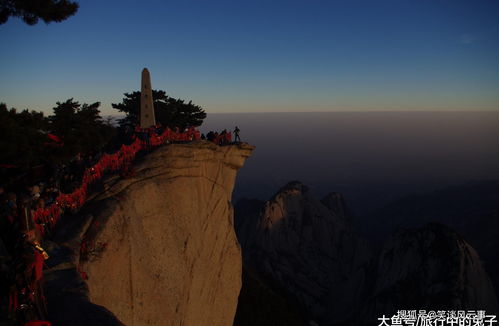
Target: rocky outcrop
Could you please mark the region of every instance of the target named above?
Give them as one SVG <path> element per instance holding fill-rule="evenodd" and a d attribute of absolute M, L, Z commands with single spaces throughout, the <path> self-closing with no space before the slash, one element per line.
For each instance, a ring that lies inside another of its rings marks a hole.
<path fill-rule="evenodd" d="M 336 194 L 328 196 L 322 202 L 313 196 L 307 187 L 299 182 L 291 182 L 280 190 L 272 199 L 263 204 L 255 201 L 243 201 L 236 206 L 236 231 L 243 250 L 244 262 L 264 275 L 273 279 L 301 302 L 314 318 L 320 318 L 327 314 L 347 318 L 354 312 L 364 296 L 366 272 L 371 256 L 367 243 L 361 239 L 353 232 L 348 218 L 342 214 L 345 210 L 342 199 Z M 335 299 L 332 305 L 332 298 L 342 298 L 339 300 Z"/>
<path fill-rule="evenodd" d="M 483 262 L 484 266 L 494 285 L 496 292 L 496 296 L 499 296 L 499 180 L 470 182 L 466 184 L 449 187 L 437 191 L 404 197 L 382 208 L 370 217 L 367 224 L 369 232 L 365 233 L 372 235 L 374 239 L 383 239 L 397 228 L 410 228 L 421 227 L 432 222 L 437 222 L 449 226 L 463 236 L 478 253 Z"/>
<path fill-rule="evenodd" d="M 262 276 L 276 283 L 307 310 L 309 318 L 316 320 L 321 325 L 372 325 L 380 316 L 394 314 L 398 309 L 429 310 L 484 310 L 492 314 L 498 314 L 498 303 L 492 284 L 476 251 L 459 235 L 450 228 L 440 224 L 430 224 L 420 229 L 404 230 L 399 231 L 389 238 L 376 254 L 371 254 L 371 245 L 357 236 L 353 229 L 351 218 L 341 194 L 331 193 L 320 201 L 313 196 L 307 187 L 298 182 L 292 182 L 282 188 L 270 201 L 240 200 L 236 206 L 236 224 L 237 235 L 242 247 L 244 261 Z"/>
<path fill-rule="evenodd" d="M 374 320 L 383 314 L 389 315 L 395 313 L 399 309 L 456 310 L 485 310 L 489 313 L 497 314 L 499 306 L 490 280 L 476 252 L 463 238 L 446 226 L 439 224 L 430 224 L 422 228 L 410 230 L 401 230 L 396 233 L 386 242 L 378 260 L 376 278 L 372 295 L 367 303 L 364 318 L 368 320 Z"/>
<path fill-rule="evenodd" d="M 220 147 L 203 141 L 186 144 L 173 144 L 159 148 L 146 156 L 134 166 L 135 176 L 126 179 L 112 178 L 106 181 L 106 191 L 98 196 L 89 204 L 91 216 L 84 243 L 88 248 L 79 259 L 81 271 L 88 276 L 85 292 L 92 304 L 103 307 L 126 325 L 232 325 L 241 284 L 241 255 L 233 227 L 233 210 L 230 202 L 237 172 L 255 147 L 245 144 Z"/>

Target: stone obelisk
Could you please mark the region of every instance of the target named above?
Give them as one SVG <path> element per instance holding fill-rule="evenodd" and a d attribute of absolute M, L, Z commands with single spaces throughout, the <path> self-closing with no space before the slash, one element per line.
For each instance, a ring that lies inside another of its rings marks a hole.
<path fill-rule="evenodd" d="M 144 68 L 142 72 L 141 87 L 140 113 L 140 128 L 148 128 L 156 124 L 155 120 L 155 116 L 153 102 L 150 74 L 147 68 Z"/>

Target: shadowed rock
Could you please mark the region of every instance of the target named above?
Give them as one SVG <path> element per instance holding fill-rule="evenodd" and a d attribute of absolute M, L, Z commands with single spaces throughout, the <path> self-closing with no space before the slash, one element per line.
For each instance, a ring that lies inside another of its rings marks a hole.
<path fill-rule="evenodd" d="M 262 276 L 286 290 L 289 297 L 295 298 L 308 313 L 308 317 L 316 320 L 322 325 L 372 325 L 380 316 L 394 314 L 398 309 L 421 310 L 485 310 L 490 314 L 498 314 L 498 305 L 492 284 L 476 251 L 459 235 L 448 227 L 438 224 L 431 224 L 420 229 L 399 231 L 386 241 L 383 247 L 377 255 L 372 255 L 369 243 L 356 235 L 341 195 L 333 193 L 318 201 L 306 186 L 297 181 L 286 184 L 270 201 L 242 200 L 236 205 L 236 217 L 237 235 L 242 247 L 244 261 Z"/>
<path fill-rule="evenodd" d="M 498 314 L 498 303 L 490 280 L 476 252 L 464 239 L 451 229 L 441 224 L 432 223 L 422 228 L 410 230 L 401 230 L 396 233 L 385 243 L 378 260 L 376 278 L 372 295 L 366 306 L 366 320 L 375 320 L 383 314 L 390 315 L 401 309 L 449 310 L 485 310 L 490 314 Z"/>
<path fill-rule="evenodd" d="M 347 219 L 339 213 L 344 211 L 339 196 L 327 201 L 331 206 L 326 206 L 311 193 L 307 187 L 299 182 L 294 181 L 281 188 L 275 196 L 264 204 L 262 210 L 243 208 L 251 202 L 243 202 L 237 205 L 237 234 L 243 250 L 243 257 L 246 263 L 263 275 L 272 279 L 294 296 L 314 318 L 321 318 L 332 312 L 337 316 L 346 319 L 350 317 L 362 300 L 365 289 L 366 272 L 371 256 L 367 243 L 355 235 Z"/>

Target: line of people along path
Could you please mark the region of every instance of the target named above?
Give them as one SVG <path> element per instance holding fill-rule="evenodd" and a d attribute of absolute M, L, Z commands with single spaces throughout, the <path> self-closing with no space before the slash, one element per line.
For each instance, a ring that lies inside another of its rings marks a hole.
<path fill-rule="evenodd" d="M 19 200 L 15 194 L 10 193 L 6 202 L 7 206 L 5 218 L 13 225 L 17 224 L 18 232 L 11 232 L 9 242 L 14 241 L 21 242 L 20 249 L 22 262 L 25 268 L 16 272 L 14 284 L 10 286 L 8 304 L 10 319 L 25 322 L 24 326 L 50 326 L 50 322 L 37 320 L 46 316 L 45 302 L 41 285 L 42 281 L 44 261 L 49 258 L 46 252 L 41 245 L 43 239 L 53 230 L 65 211 L 75 212 L 85 204 L 91 185 L 102 178 L 106 172 L 115 172 L 126 169 L 132 162 L 139 151 L 152 149 L 163 144 L 173 142 L 186 142 L 205 139 L 219 145 L 225 145 L 232 144 L 232 133 L 225 130 L 219 133 L 210 131 L 206 136 L 193 127 L 189 128 L 182 132 L 168 128 L 164 129 L 158 126 L 145 129 L 136 128 L 133 141 L 130 145 L 122 145 L 118 151 L 112 154 L 103 154 L 95 165 L 84 169 L 80 186 L 69 193 L 63 193 L 51 186 L 43 190 L 51 199 L 48 205 L 40 198 L 42 190 L 38 185 L 30 187 L 31 197 Z M 235 142 L 240 142 L 239 129 L 236 125 L 234 130 Z M 11 239 L 17 234 L 22 235 L 20 239 Z M 21 202 L 19 208 L 17 202 Z"/>

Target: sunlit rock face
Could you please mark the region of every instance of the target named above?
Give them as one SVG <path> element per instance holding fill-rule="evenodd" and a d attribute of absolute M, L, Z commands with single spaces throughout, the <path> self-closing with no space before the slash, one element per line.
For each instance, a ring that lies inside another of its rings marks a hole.
<path fill-rule="evenodd" d="M 233 210 L 230 202 L 237 171 L 250 155 L 254 147 L 244 144 L 220 147 L 207 142 L 169 145 L 158 149 L 144 158 L 135 167 L 136 176 L 126 179 L 107 180 L 108 190 L 95 200 L 100 209 L 87 233 L 87 240 L 99 245 L 101 250 L 89 256 L 81 269 L 88 275 L 87 286 L 91 302 L 105 307 L 126 325 L 232 325 L 241 284 L 241 255 L 233 224 Z"/>
<path fill-rule="evenodd" d="M 364 295 L 367 270 L 371 257 L 367 243 L 358 237 L 352 230 L 349 219 L 344 215 L 345 209 L 341 195 L 331 194 L 322 201 L 314 197 L 307 187 L 299 182 L 291 182 L 284 187 L 270 200 L 264 203 L 256 201 L 241 201 L 236 208 L 236 229 L 242 248 L 245 262 L 264 275 L 273 279 L 301 302 L 313 317 L 320 318 L 326 314 L 348 318 L 356 309 Z"/>
<path fill-rule="evenodd" d="M 364 311 L 364 318 L 374 320 L 382 314 L 394 314 L 399 309 L 456 310 L 485 310 L 489 313 L 498 313 L 498 303 L 490 280 L 484 269 L 476 252 L 463 238 L 451 229 L 443 225 L 434 223 L 419 229 L 398 231 L 386 242 L 379 256 L 374 288 Z"/>

